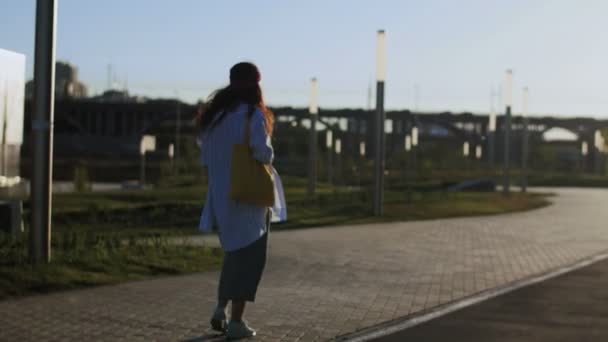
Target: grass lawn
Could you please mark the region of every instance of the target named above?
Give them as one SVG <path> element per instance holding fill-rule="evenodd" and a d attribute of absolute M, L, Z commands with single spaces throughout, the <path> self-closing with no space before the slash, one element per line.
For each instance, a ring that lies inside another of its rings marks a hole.
<path fill-rule="evenodd" d="M 313 204 L 304 199 L 288 204 L 288 211 L 289 221 L 275 226 L 275 229 L 285 229 L 333 225 L 357 224 L 379 222 L 426 220 L 444 218 L 500 214 L 534 209 L 543 207 L 550 204 L 546 194 L 530 194 L 514 193 L 510 196 L 506 197 L 499 193 L 468 192 L 444 194 L 432 193 L 414 193 L 410 202 L 406 201 L 404 193 L 388 192 L 385 195 L 384 215 L 380 218 L 372 217 L 370 205 L 367 201 L 362 201 L 355 195 L 346 194 L 329 196 Z M 336 201 L 340 196 L 341 200 Z"/>
<path fill-rule="evenodd" d="M 35 267 L 29 266 L 26 259 L 26 241 L 16 241 L 0 235 L 0 299 L 9 297 L 91 286 L 112 284 L 158 276 L 167 276 L 206 271 L 218 268 L 221 264 L 222 252 L 216 249 L 185 244 L 176 245 L 168 242 L 171 236 L 187 236 L 197 234 L 196 228 L 207 189 L 198 181 L 141 191 L 137 190 L 96 193 L 77 193 L 54 195 L 53 200 L 53 262 L 49 265 Z M 306 194 L 306 179 L 285 177 L 284 182 L 288 204 L 288 222 L 275 225 L 274 229 L 294 229 L 320 226 L 431 219 L 480 215 L 490 215 L 538 208 L 550 204 L 546 195 L 514 193 L 508 197 L 489 192 L 469 193 L 413 192 L 409 198 L 403 191 L 386 191 L 385 196 L 385 212 L 382 218 L 372 217 L 370 195 L 364 190 L 355 190 L 344 187 L 330 187 L 320 183 L 317 194 L 312 198 Z"/>
<path fill-rule="evenodd" d="M 185 244 L 178 246 L 169 243 L 166 238 L 158 236 L 148 238 L 140 236 L 135 240 L 125 241 L 121 235 L 105 236 L 95 236 L 91 234 L 75 233 L 73 234 L 62 234 L 60 238 L 53 238 L 53 255 L 50 265 L 30 266 L 26 259 L 25 241 L 13 241 L 4 236 L 4 242 L 0 241 L 0 299 L 37 293 L 44 293 L 93 286 L 114 284 L 134 280 L 139 280 L 157 276 L 168 276 L 199 272 L 216 269 L 221 265 L 222 253 L 220 249 Z"/>
<path fill-rule="evenodd" d="M 482 192 L 445 193 L 437 192 L 414 192 L 408 202 L 404 192 L 388 190 L 385 194 L 385 215 L 381 218 L 372 217 L 371 208 L 371 197 L 366 191 L 354 190 L 344 187 L 331 187 L 320 183 L 316 196 L 312 198 L 306 194 L 306 183 L 305 179 L 285 177 L 284 181 L 288 210 L 288 222 L 276 225 L 274 229 L 290 229 L 329 225 L 365 223 L 380 221 L 419 220 L 454 217 L 497 214 L 538 208 L 550 204 L 546 196 L 535 194 L 523 194 L 515 192 L 509 197 L 503 197 L 500 193 Z M 206 188 L 195 183 L 190 185 L 163 187 L 142 191 L 120 191 L 101 193 L 82 193 L 63 194 L 54 196 L 54 231 L 78 231 L 146 233 L 157 233 L 179 235 L 190 235 L 197 234 L 196 228 L 204 202 Z"/>

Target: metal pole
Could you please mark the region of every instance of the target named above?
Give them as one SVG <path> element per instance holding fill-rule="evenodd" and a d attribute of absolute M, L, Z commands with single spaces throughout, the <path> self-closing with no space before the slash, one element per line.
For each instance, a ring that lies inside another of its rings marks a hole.
<path fill-rule="evenodd" d="M 32 122 L 32 167 L 31 202 L 30 259 L 35 263 L 50 262 L 51 256 L 50 236 L 51 238 L 52 176 L 53 134 L 54 106 L 55 56 L 56 0 L 37 0 L 36 11 L 34 78 L 34 104 Z"/>
<path fill-rule="evenodd" d="M 180 144 L 181 136 L 181 103 L 178 97 L 177 99 L 176 118 L 176 130 L 175 143 L 174 156 L 174 160 L 172 161 L 174 166 L 174 172 L 177 174 L 179 171 Z"/>
<path fill-rule="evenodd" d="M 316 193 L 317 171 L 317 135 L 316 128 L 318 111 L 317 96 L 317 79 L 313 78 L 311 81 L 311 96 L 309 109 L 311 128 L 310 126 L 309 141 L 308 184 L 308 194 L 312 196 Z"/>
<path fill-rule="evenodd" d="M 586 171 L 587 160 L 588 150 L 588 143 L 585 141 L 584 140 L 581 144 L 581 157 L 580 170 L 583 175 Z"/>
<path fill-rule="evenodd" d="M 385 129 L 384 125 L 385 121 L 384 103 L 385 79 L 385 31 L 380 29 L 377 33 L 377 80 L 376 103 L 375 145 L 374 147 L 375 151 L 374 180 L 374 194 L 373 211 L 375 216 L 381 216 L 383 213 L 384 174 L 385 168 Z"/>
<path fill-rule="evenodd" d="M 511 121 L 511 107 L 509 104 L 506 109 L 504 124 L 504 153 L 503 176 L 503 193 L 506 195 L 510 193 L 510 143 Z"/>
<path fill-rule="evenodd" d="M 488 163 L 490 168 L 492 169 L 494 168 L 495 160 L 495 156 L 494 152 L 495 148 L 495 132 L 489 130 L 488 135 Z"/>
<path fill-rule="evenodd" d="M 328 162 L 327 169 L 327 174 L 328 184 L 331 185 L 333 184 L 333 136 L 332 131 L 328 128 L 326 139 L 327 155 L 328 159 L 327 164 Z"/>
<path fill-rule="evenodd" d="M 527 171 L 528 165 L 529 143 L 529 134 L 528 127 L 529 123 L 528 114 L 528 89 L 527 86 L 524 90 L 522 106 L 523 123 L 522 134 L 522 183 L 521 188 L 522 192 L 526 192 L 528 185 L 528 169 Z"/>
<path fill-rule="evenodd" d="M 488 142 L 487 150 L 488 154 L 488 163 L 489 167 L 493 170 L 495 165 L 495 143 L 496 121 L 496 115 L 494 102 L 495 96 L 493 89 L 490 96 L 491 100 L 490 107 L 490 112 L 488 126 L 487 130 Z"/>
<path fill-rule="evenodd" d="M 503 101 L 506 107 L 505 117 L 504 124 L 504 149 L 503 180 L 503 193 L 507 196 L 510 192 L 510 141 L 511 125 L 511 121 L 512 87 L 512 72 L 510 69 L 506 71 L 505 80 L 504 90 L 505 92 Z"/>
<path fill-rule="evenodd" d="M 343 185 L 342 179 L 343 177 L 342 169 L 341 148 L 341 141 L 340 139 L 336 139 L 335 145 L 336 161 L 336 173 L 338 174 L 337 181 L 337 185 Z"/>
<path fill-rule="evenodd" d="M 375 155 L 374 184 L 375 188 L 374 197 L 374 216 L 381 216 L 383 211 L 382 208 L 383 196 L 385 160 L 384 159 L 384 114 L 384 81 L 377 81 L 376 118 L 375 132 L 376 130 L 375 139 Z"/>
<path fill-rule="evenodd" d="M 595 131 L 594 140 L 594 165 L 595 173 L 599 175 L 601 174 L 602 165 L 601 164 L 601 153 L 602 145 L 603 145 L 601 132 L 598 130 Z"/>
<path fill-rule="evenodd" d="M 410 168 L 412 172 L 412 176 L 410 180 L 411 181 L 416 181 L 418 174 L 417 158 L 419 141 L 419 129 L 418 127 L 415 123 L 411 130 L 412 136 L 412 143 L 411 162 L 411 166 Z"/>
<path fill-rule="evenodd" d="M 522 142 L 522 192 L 526 192 L 528 185 L 528 165 L 529 143 L 528 119 L 526 116 L 523 120 L 523 126 L 524 124 L 522 135 L 523 133 Z"/>
<path fill-rule="evenodd" d="M 310 119 L 311 123 L 311 127 L 309 135 L 309 168 L 308 172 L 309 176 L 308 189 L 308 194 L 313 196 L 316 192 L 317 170 L 317 138 L 316 127 L 317 119 L 316 115 L 311 115 Z"/>
<path fill-rule="evenodd" d="M 141 153 L 140 164 L 140 185 L 142 189 L 145 188 L 146 165 L 145 164 L 146 160 L 145 151 Z"/>

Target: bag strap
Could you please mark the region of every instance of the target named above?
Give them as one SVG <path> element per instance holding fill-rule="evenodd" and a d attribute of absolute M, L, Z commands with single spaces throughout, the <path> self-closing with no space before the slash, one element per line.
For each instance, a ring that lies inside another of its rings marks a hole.
<path fill-rule="evenodd" d="M 250 119 L 252 115 L 255 111 L 255 106 L 249 104 L 248 109 L 248 110 L 246 114 L 245 121 L 243 137 L 243 144 L 247 145 L 248 146 L 249 145 L 250 137 L 250 128 L 251 130 L 250 123 Z"/>

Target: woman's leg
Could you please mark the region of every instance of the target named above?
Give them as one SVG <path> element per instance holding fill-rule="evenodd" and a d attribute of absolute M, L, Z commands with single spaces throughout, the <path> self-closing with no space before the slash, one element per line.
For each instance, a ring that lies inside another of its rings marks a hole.
<path fill-rule="evenodd" d="M 222 308 L 224 309 L 226 308 L 228 304 L 228 300 L 226 299 L 218 299 L 218 303 L 217 306 L 218 308 Z"/>
<path fill-rule="evenodd" d="M 227 323 L 226 309 L 228 302 L 226 295 L 226 285 L 229 280 L 226 279 L 229 272 L 227 268 L 226 259 L 224 259 L 224 263 L 222 269 L 218 286 L 218 298 L 217 305 L 212 315 L 211 321 L 211 325 L 214 330 L 222 332 L 225 331 Z"/>
<path fill-rule="evenodd" d="M 243 316 L 246 304 L 246 302 L 244 301 L 232 301 L 231 321 L 239 322 L 242 321 Z"/>

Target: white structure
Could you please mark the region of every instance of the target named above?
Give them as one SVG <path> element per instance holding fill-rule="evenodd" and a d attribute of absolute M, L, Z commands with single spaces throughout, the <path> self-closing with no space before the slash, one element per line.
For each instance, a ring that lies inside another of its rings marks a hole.
<path fill-rule="evenodd" d="M 508 69 L 505 74 L 504 90 L 504 94 L 503 101 L 505 106 L 508 107 L 512 107 L 512 91 L 513 77 L 513 73 L 511 69 Z"/>
<path fill-rule="evenodd" d="M 7 186 L 14 183 L 14 179 L 18 179 L 19 174 L 20 152 L 23 141 L 24 113 L 25 85 L 25 55 L 6 50 L 0 49 L 0 148 L 0 174 L 7 183 L 7 185 L 0 181 L 0 187 Z"/>
<path fill-rule="evenodd" d="M 407 152 L 411 151 L 412 145 L 412 140 L 410 135 L 406 135 L 405 140 L 405 151 Z"/>
<path fill-rule="evenodd" d="M 418 134 L 418 129 L 417 127 L 413 127 L 412 130 L 412 146 L 414 147 L 418 146 L 419 141 Z"/>
<path fill-rule="evenodd" d="M 174 157 L 174 144 L 170 144 L 168 148 L 168 154 L 169 158 L 173 159 Z"/>
<path fill-rule="evenodd" d="M 156 140 L 155 136 L 149 135 L 143 135 L 140 141 L 140 155 L 145 155 L 145 153 L 151 151 L 155 151 L 156 149 Z"/>
<path fill-rule="evenodd" d="M 463 155 L 464 157 L 468 157 L 470 153 L 470 146 L 468 142 L 464 142 L 463 145 Z"/>
<path fill-rule="evenodd" d="M 335 143 L 335 151 L 337 155 L 341 154 L 341 140 L 339 139 L 337 139 Z"/>
<path fill-rule="evenodd" d="M 365 142 L 360 142 L 360 149 L 359 147 L 360 156 L 364 157 L 366 154 L 366 146 Z"/>
<path fill-rule="evenodd" d="M 594 139 L 594 143 L 595 147 L 598 151 L 603 152 L 605 151 L 605 140 L 600 131 L 598 130 L 596 130 Z"/>
<path fill-rule="evenodd" d="M 330 150 L 333 145 L 333 135 L 331 130 L 327 130 L 326 137 L 326 147 Z"/>
<path fill-rule="evenodd" d="M 581 153 L 583 156 L 587 156 L 589 152 L 589 147 L 587 142 L 582 142 L 581 147 Z"/>
<path fill-rule="evenodd" d="M 381 30 L 377 32 L 377 45 L 376 54 L 377 52 L 376 61 L 376 80 L 379 82 L 384 82 L 386 77 L 386 56 L 385 31 Z"/>
<path fill-rule="evenodd" d="M 483 146 L 480 145 L 476 146 L 476 151 L 475 155 L 478 160 L 482 158 L 482 147 Z"/>
<path fill-rule="evenodd" d="M 310 89 L 310 94 L 309 113 L 313 115 L 319 114 L 318 113 L 318 82 L 316 78 L 312 78 L 311 80 Z"/>

